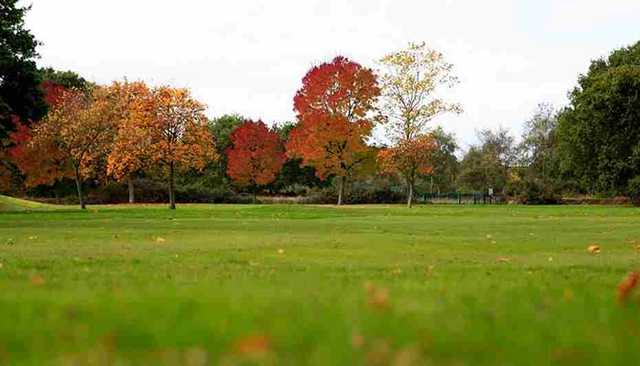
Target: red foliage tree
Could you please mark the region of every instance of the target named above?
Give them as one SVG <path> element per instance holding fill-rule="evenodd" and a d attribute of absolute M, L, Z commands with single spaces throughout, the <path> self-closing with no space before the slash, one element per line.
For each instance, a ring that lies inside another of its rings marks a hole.
<path fill-rule="evenodd" d="M 277 133 L 269 130 L 262 121 L 247 121 L 232 132 L 230 138 L 232 145 L 226 152 L 228 160 L 227 169 L 227 174 L 233 179 L 235 183 L 243 187 L 250 186 L 254 187 L 254 200 L 257 186 L 269 184 L 275 180 L 285 161 L 284 150 L 281 140 Z"/>
<path fill-rule="evenodd" d="M 64 86 L 60 84 L 50 80 L 46 80 L 40 85 L 44 92 L 44 101 L 48 104 L 49 108 L 55 108 L 59 106 L 63 101 L 64 95 L 67 90 Z"/>
<path fill-rule="evenodd" d="M 373 125 L 369 116 L 380 93 L 374 73 L 370 70 L 343 57 L 337 57 L 330 63 L 325 63 L 311 69 L 303 79 L 303 85 L 294 98 L 294 110 L 296 111 L 299 124 L 291 133 L 287 146 L 287 155 L 292 158 L 302 158 L 304 165 L 315 167 L 317 176 L 322 179 L 332 176 L 339 177 L 338 205 L 342 203 L 345 179 L 362 163 L 368 149 L 365 140 L 370 133 Z"/>
<path fill-rule="evenodd" d="M 42 166 L 43 159 L 39 159 L 31 154 L 26 154 L 28 145 L 32 138 L 31 121 L 24 123 L 15 115 L 10 117 L 14 126 L 14 131 L 9 133 L 6 150 L 0 153 L 0 189 L 4 190 L 8 190 L 11 184 L 13 164 L 23 171 L 27 170 L 32 171 L 36 170 L 47 171 L 48 167 Z M 62 102 L 67 89 L 60 84 L 47 80 L 42 83 L 41 87 L 44 93 L 44 99 L 50 109 L 57 108 Z M 43 150 L 38 153 L 48 153 Z"/>

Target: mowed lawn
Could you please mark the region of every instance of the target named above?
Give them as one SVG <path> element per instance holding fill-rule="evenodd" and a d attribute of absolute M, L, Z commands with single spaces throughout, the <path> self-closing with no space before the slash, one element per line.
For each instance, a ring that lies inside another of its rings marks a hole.
<path fill-rule="evenodd" d="M 640 361 L 640 303 L 634 300 L 623 306 L 616 301 L 616 287 L 630 271 L 640 269 L 640 209 L 625 207 L 566 206 L 548 207 L 504 206 L 420 206 L 410 210 L 400 206 L 360 206 L 334 207 L 283 205 L 180 205 L 174 213 L 162 206 L 95 206 L 86 211 L 45 207 L 37 211 L 0 212 L 0 364 L 155 365 L 263 365 L 635 365 Z M 588 253 L 587 246 L 596 243 L 602 248 L 599 254 Z"/>

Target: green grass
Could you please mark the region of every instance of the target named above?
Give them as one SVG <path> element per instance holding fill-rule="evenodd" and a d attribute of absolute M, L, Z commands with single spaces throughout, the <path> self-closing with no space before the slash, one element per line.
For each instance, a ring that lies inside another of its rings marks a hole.
<path fill-rule="evenodd" d="M 640 241 L 640 209 L 620 207 L 423 206 L 410 210 L 397 206 L 322 207 L 318 206 L 182 205 L 174 213 L 161 206 L 127 206 L 91 207 L 86 213 L 74 209 L 0 213 L 0 364 L 240 365 L 247 364 L 286 365 L 429 365 L 634 365 L 640 357 L 640 306 L 634 302 L 625 306 L 616 303 L 616 285 L 632 270 L 640 268 L 636 240 Z M 586 247 L 597 242 L 603 250 L 599 255 L 588 254 Z"/>
<path fill-rule="evenodd" d="M 4 195 L 0 195 L 0 212 L 22 211 L 41 210 L 62 209 L 62 206 L 58 206 L 31 201 L 10 197 Z"/>

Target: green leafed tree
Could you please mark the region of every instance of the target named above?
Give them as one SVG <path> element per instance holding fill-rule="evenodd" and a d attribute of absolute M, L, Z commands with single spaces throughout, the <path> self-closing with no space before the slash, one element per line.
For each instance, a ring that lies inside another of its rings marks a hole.
<path fill-rule="evenodd" d="M 219 158 L 218 162 L 213 163 L 218 168 L 214 171 L 208 170 L 209 175 L 211 175 L 210 180 L 215 181 L 219 184 L 228 183 L 226 175 L 227 167 L 227 163 L 226 150 L 232 146 L 231 138 L 230 137 L 233 131 L 244 123 L 246 118 L 238 114 L 227 114 L 213 119 L 209 123 L 209 128 L 211 135 L 216 137 L 216 148 Z"/>
<path fill-rule="evenodd" d="M 40 119 L 46 114 L 47 108 L 40 85 L 41 80 L 35 61 L 38 55 L 36 49 L 39 43 L 26 27 L 23 20 L 30 7 L 20 6 L 17 0 L 0 0 L 0 190 L 7 191 L 11 188 L 10 182 L 16 174 L 16 169 L 10 162 L 7 150 L 10 144 L 8 140 L 9 134 L 17 129 L 19 123 L 27 124 Z"/>
<path fill-rule="evenodd" d="M 500 128 L 496 130 L 485 129 L 478 132 L 479 144 L 471 147 L 465 155 L 460 165 L 460 173 L 458 178 L 458 182 L 462 189 L 466 190 L 486 192 L 491 187 L 495 193 L 506 192 L 507 187 L 510 177 L 510 170 L 516 161 L 515 139 L 505 128 Z"/>
<path fill-rule="evenodd" d="M 435 141 L 438 148 L 434 153 L 433 160 L 433 170 L 429 176 L 421 180 L 420 185 L 421 191 L 433 193 L 452 192 L 456 190 L 456 180 L 459 173 L 460 163 L 455 155 L 459 148 L 456 139 L 455 135 L 445 131 L 441 127 L 437 127 L 431 133 Z"/>
<path fill-rule="evenodd" d="M 640 41 L 632 46 L 616 50 L 607 57 L 593 61 L 587 73 L 579 78 L 578 85 L 570 94 L 570 105 L 560 112 L 558 123 L 558 138 L 562 160 L 562 167 L 565 172 L 574 176 L 585 191 L 593 193 L 606 193 L 617 194 L 625 192 L 630 179 L 640 174 L 640 131 Z"/>
<path fill-rule="evenodd" d="M 40 69 L 41 78 L 43 82 L 51 82 L 61 86 L 67 89 L 86 90 L 94 85 L 76 73 L 72 71 L 61 71 L 50 68 L 46 68 Z"/>
<path fill-rule="evenodd" d="M 539 105 L 533 116 L 525 123 L 521 141 L 518 147 L 518 166 L 514 173 L 516 177 L 513 188 L 521 199 L 526 202 L 549 203 L 557 202 L 561 191 L 565 188 L 569 188 L 570 179 L 562 176 L 560 169 L 560 161 L 557 136 L 557 114 L 553 106 L 544 103 Z"/>
<path fill-rule="evenodd" d="M 38 56 L 36 49 L 39 43 L 29 30 L 25 28 L 24 18 L 30 7 L 20 6 L 17 0 L 1 0 L 0 5 L 0 139 L 6 139 L 8 132 L 15 130 L 13 115 L 17 116 L 24 124 L 41 119 L 47 113 L 47 107 L 43 99 L 43 94 L 40 88 L 41 79 L 35 61 Z"/>

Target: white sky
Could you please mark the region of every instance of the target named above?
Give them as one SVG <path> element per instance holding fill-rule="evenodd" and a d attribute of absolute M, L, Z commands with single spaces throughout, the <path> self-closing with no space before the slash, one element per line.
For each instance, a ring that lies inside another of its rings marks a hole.
<path fill-rule="evenodd" d="M 44 45 L 40 49 L 40 65 L 72 70 L 91 80 L 102 83 L 124 78 L 191 88 L 195 96 L 208 105 L 210 116 L 236 112 L 250 118 L 261 118 L 269 123 L 295 119 L 291 102 L 305 72 L 315 64 L 343 55 L 371 68 L 384 53 L 405 47 L 409 41 L 423 41 L 445 54 L 462 83 L 447 94 L 466 109 L 461 116 L 441 116 L 435 122 L 458 136 L 464 146 L 475 141 L 475 130 L 486 127 L 508 126 L 518 135 L 523 121 L 530 116 L 539 102 L 550 102 L 559 107 L 566 103 L 566 94 L 576 83 L 578 74 L 585 72 L 591 59 L 606 55 L 610 50 L 640 41 L 640 0 L 464 0 L 234 0 L 230 1 L 212 0 L 29 0 L 34 6 L 27 19 L 27 25 Z"/>

